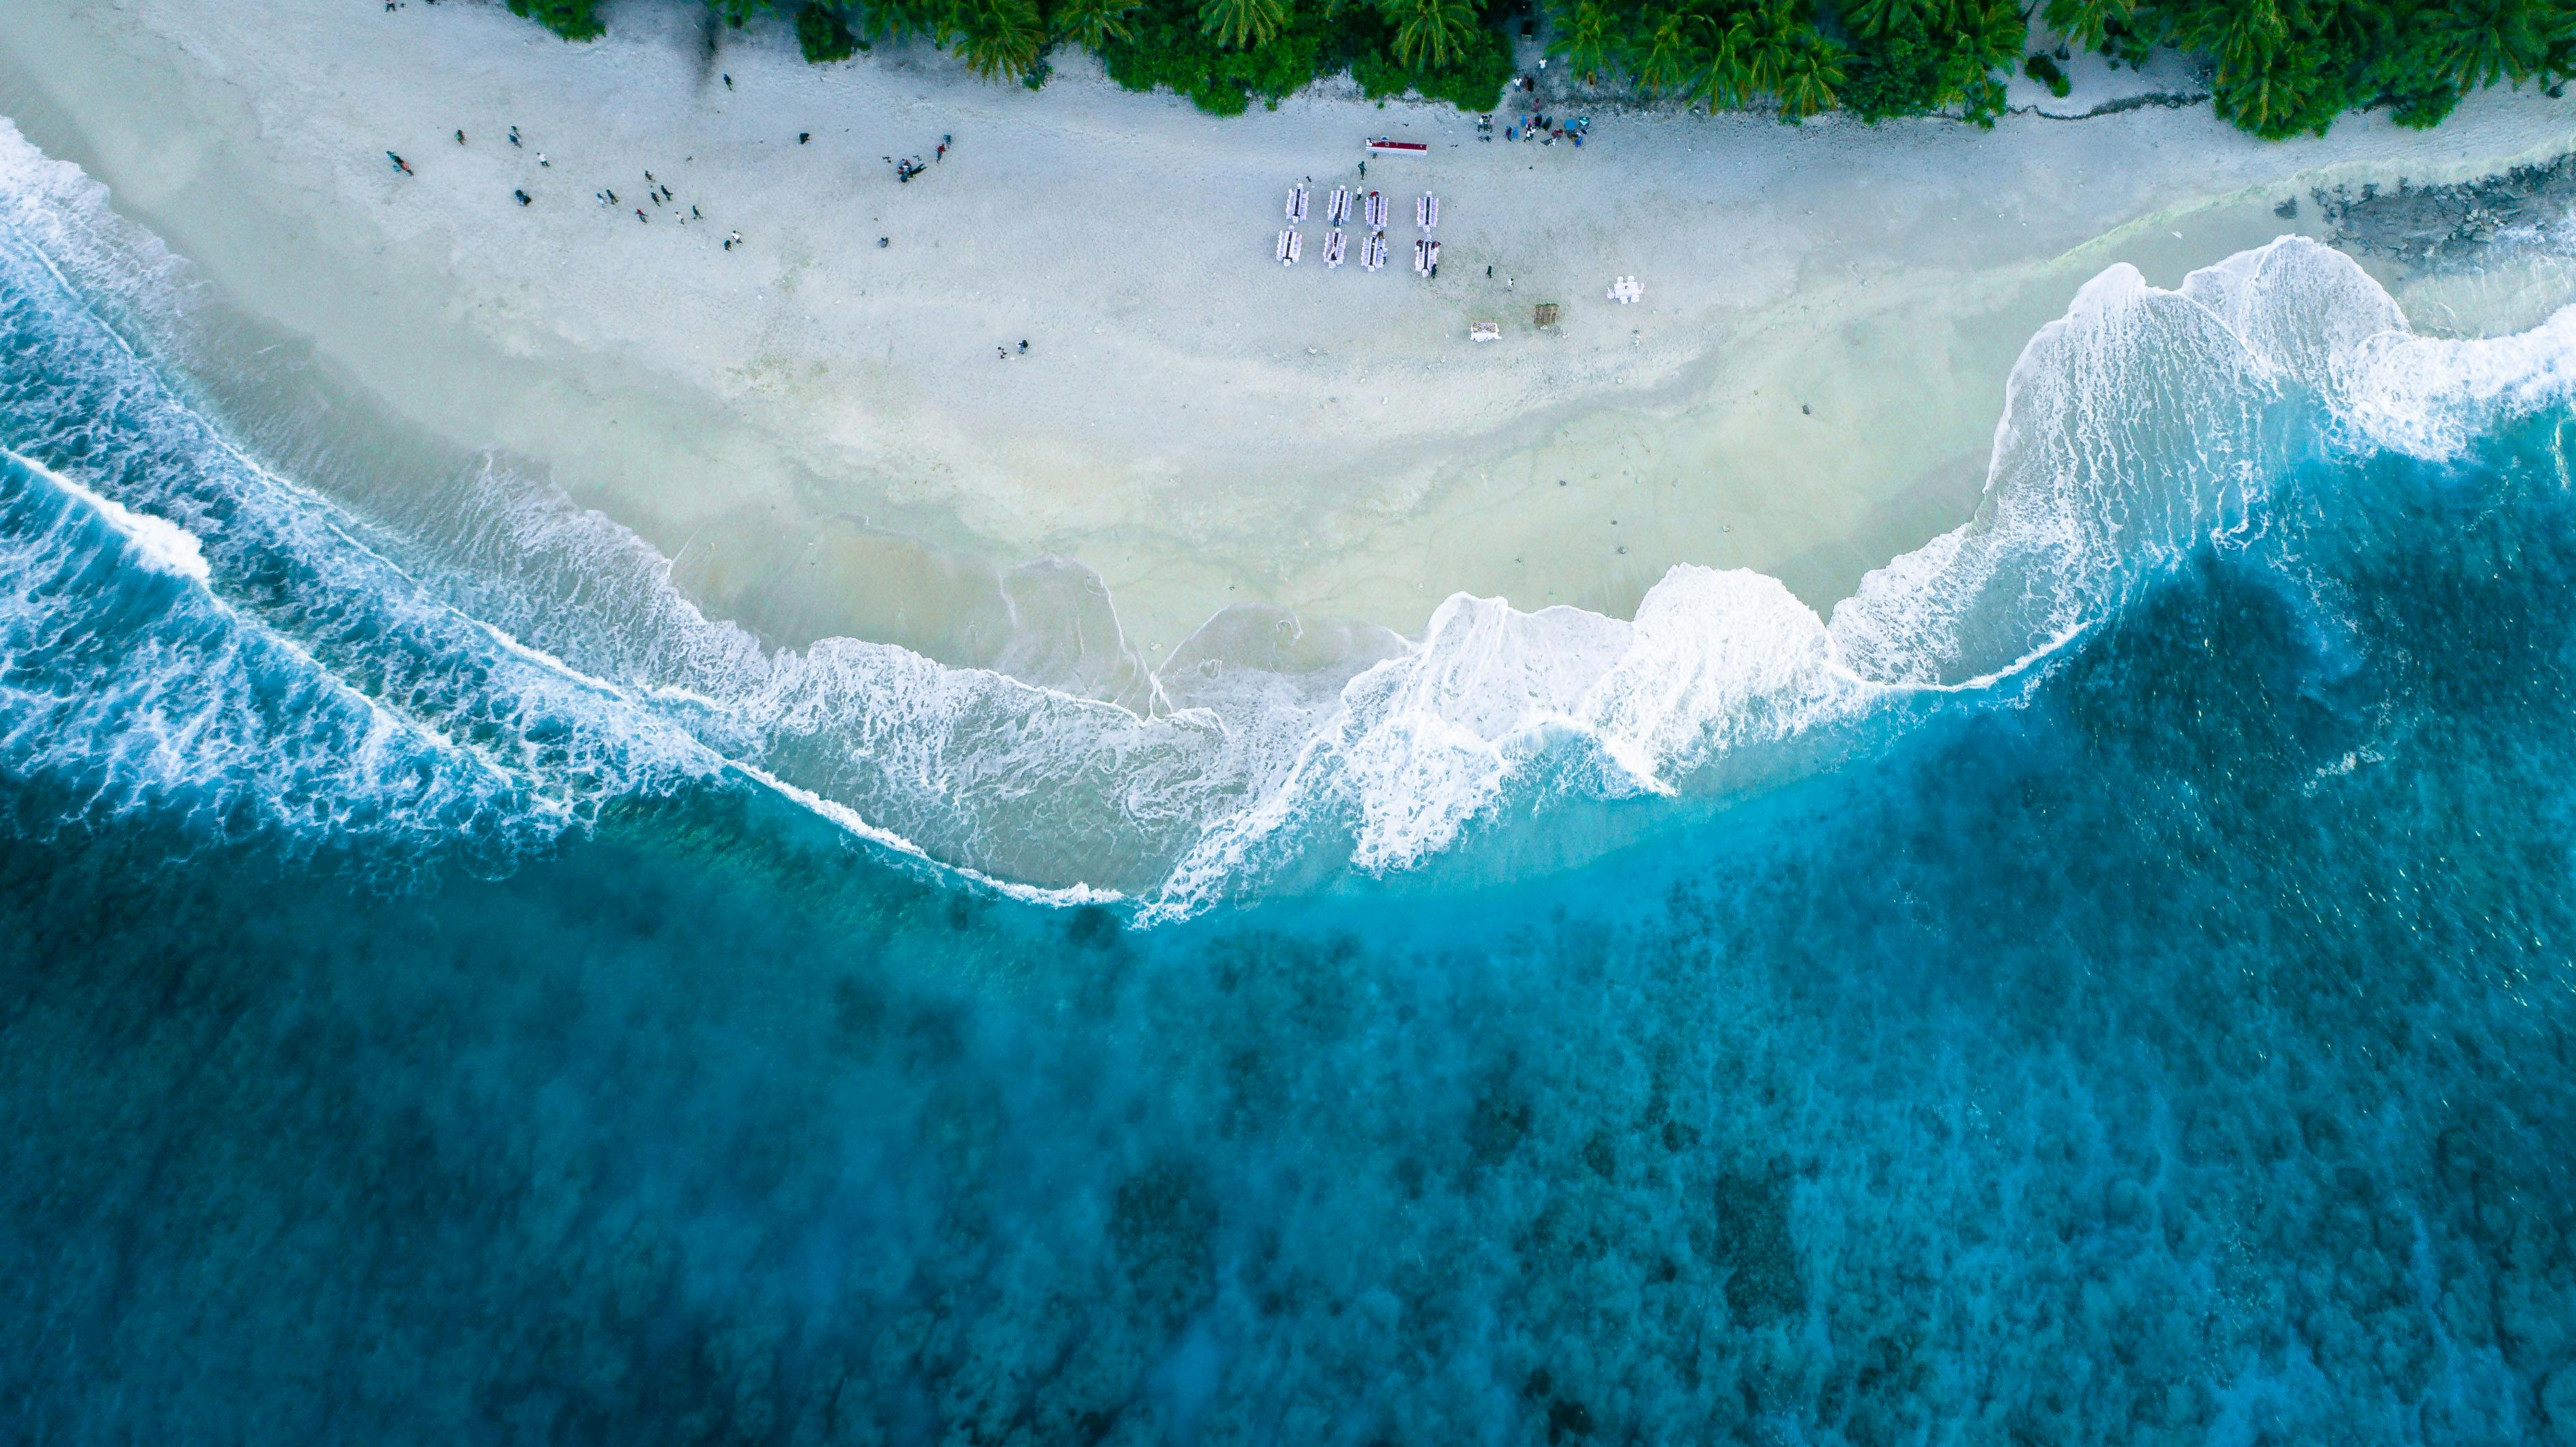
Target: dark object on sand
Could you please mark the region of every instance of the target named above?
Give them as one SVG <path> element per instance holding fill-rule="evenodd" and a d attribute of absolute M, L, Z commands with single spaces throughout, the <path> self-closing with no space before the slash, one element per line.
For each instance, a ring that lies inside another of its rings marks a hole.
<path fill-rule="evenodd" d="M 889 246 L 890 238 L 881 236 L 877 244 L 880 249 L 885 249 Z"/>
<path fill-rule="evenodd" d="M 522 189 L 514 189 L 513 194 L 518 204 L 524 207 L 531 203 L 531 197 Z"/>
<path fill-rule="evenodd" d="M 1540 327 L 1556 326 L 1560 317 L 1560 305 L 1556 303 L 1539 303 L 1533 307 L 1533 323 Z"/>
<path fill-rule="evenodd" d="M 810 132 L 800 132 L 798 138 L 800 145 L 810 142 Z"/>
<path fill-rule="evenodd" d="M 398 154 L 389 150 L 385 153 L 392 165 L 400 172 L 405 175 L 411 175 L 415 174 L 405 161 Z"/>

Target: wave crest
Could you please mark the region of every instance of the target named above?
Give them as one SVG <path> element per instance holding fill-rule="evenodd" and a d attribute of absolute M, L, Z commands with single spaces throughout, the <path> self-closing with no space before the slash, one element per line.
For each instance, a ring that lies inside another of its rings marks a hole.
<path fill-rule="evenodd" d="M 99 314 L 170 286 L 167 257 L 108 217 L 93 186 L 0 134 L 0 324 L 13 344 L 0 397 L 1 440 L 62 470 L 0 466 L 0 769 L 64 779 L 113 808 L 194 786 L 295 829 L 551 834 L 611 798 L 735 771 L 949 865 L 1090 897 L 1116 890 L 1165 918 L 1262 891 L 1293 870 L 1397 871 L 1450 848 L 1477 822 L 1570 799 L 1613 801 L 1723 790 L 1803 767 L 1913 698 L 1979 692 L 2108 618 L 2164 566 L 2254 520 L 2271 488 L 2306 452 L 2332 445 L 2455 450 L 2498 414 L 2565 399 L 2576 313 L 2517 338 L 2454 344 L 2413 337 L 2389 296 L 2341 254 L 2295 238 L 2230 258 L 2167 292 L 2116 265 L 2030 341 L 2010 377 L 1984 498 L 1972 519 L 1873 573 L 1825 619 L 1763 574 L 1677 566 L 1646 594 L 1633 621 L 1457 594 L 1438 606 L 1418 641 L 1358 628 L 1324 637 L 1277 610 L 1228 609 L 1154 674 L 1127 651 L 1095 578 L 1066 564 L 1029 572 L 1017 597 L 1078 611 L 1079 630 L 1056 632 L 1033 606 L 991 668 L 947 666 L 900 647 L 841 638 L 780 650 L 700 610 L 672 583 L 670 562 L 618 524 L 492 464 L 470 471 L 446 494 L 371 522 L 280 478 L 234 451 Z M 169 565 L 146 580 L 124 565 L 157 556 Z"/>

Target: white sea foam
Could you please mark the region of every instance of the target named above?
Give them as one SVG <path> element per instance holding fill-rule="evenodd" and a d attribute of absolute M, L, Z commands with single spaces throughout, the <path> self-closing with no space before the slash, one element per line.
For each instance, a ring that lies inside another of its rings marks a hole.
<path fill-rule="evenodd" d="M 137 512 L 89 490 L 36 462 L 0 447 L 0 456 L 42 476 L 46 481 L 94 509 L 104 522 L 125 538 L 136 563 L 204 583 L 211 580 L 211 572 L 198 539 L 182 527 L 149 514 Z"/>
<path fill-rule="evenodd" d="M 2245 528 L 2299 451 L 2334 440 L 2440 456 L 2500 414 L 2565 400 L 2576 316 L 2494 343 L 2416 339 L 2386 294 L 2342 255 L 2294 238 L 2232 258 L 2165 292 L 2114 266 L 2033 339 L 2011 375 L 1984 501 L 1971 521 L 1878 569 L 1825 620 L 1762 574 L 1678 566 L 1646 594 L 1633 621 L 1458 595 L 1438 606 L 1418 641 L 1352 635 L 1310 657 L 1290 647 L 1295 621 L 1250 610 L 1215 619 L 1160 678 L 1136 672 L 1123 646 L 1047 665 L 1071 690 L 850 638 L 779 650 L 700 610 L 671 583 L 670 562 L 616 523 L 494 465 L 393 517 L 364 522 L 241 457 L 93 315 L 99 297 L 136 309 L 170 283 L 165 256 L 106 215 L 93 186 L 1 133 L 0 320 L 53 354 L 42 388 L 22 389 L 17 444 L 46 456 L 83 455 L 81 475 L 49 478 L 142 562 L 238 617 L 239 633 L 196 653 L 161 643 L 121 661 L 163 694 L 276 696 L 274 680 L 214 678 L 247 650 L 301 661 L 315 696 L 356 700 L 349 721 L 312 734 L 283 779 L 252 765 L 286 716 L 231 719 L 74 707 L 75 690 L 0 696 L 16 768 L 47 750 L 124 749 L 135 768 L 240 774 L 247 787 L 338 799 L 435 830 L 491 807 L 576 823 L 606 798 L 724 772 L 758 781 L 861 836 L 1052 902 L 1129 898 L 1154 919 L 1254 894 L 1291 866 L 1400 871 L 1453 846 L 1480 820 L 1565 799 L 1633 799 L 1726 789 L 1810 765 L 1826 744 L 1922 695 L 1985 690 L 2100 624 L 2164 566 Z M 9 663 L 56 649 L 61 567 L 11 547 Z M 417 784 L 451 766 L 453 800 Z M 346 827 L 318 806 L 297 816 L 315 827 Z"/>

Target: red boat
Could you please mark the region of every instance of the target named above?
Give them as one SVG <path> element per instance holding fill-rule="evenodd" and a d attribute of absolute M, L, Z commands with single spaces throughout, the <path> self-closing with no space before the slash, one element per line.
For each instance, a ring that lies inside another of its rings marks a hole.
<path fill-rule="evenodd" d="M 1426 143 L 1401 141 L 1380 137 L 1368 139 L 1367 149 L 1373 153 L 1395 155 L 1420 156 L 1427 155 L 1428 147 Z"/>

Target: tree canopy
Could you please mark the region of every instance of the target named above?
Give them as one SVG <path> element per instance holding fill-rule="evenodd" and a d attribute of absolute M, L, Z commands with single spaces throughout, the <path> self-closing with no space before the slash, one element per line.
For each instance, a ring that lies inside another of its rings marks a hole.
<path fill-rule="evenodd" d="M 1535 2 L 1548 24 L 1550 53 L 1584 80 L 1719 110 L 1766 106 L 1790 122 L 1837 108 L 1864 120 L 1943 113 L 1987 125 L 2004 109 L 2005 78 L 2024 65 L 2034 11 L 2066 42 L 2136 65 L 2160 47 L 2207 57 L 2218 115 L 2269 139 L 2324 130 L 2345 111 L 2385 106 L 2404 125 L 2435 125 L 2470 91 L 2495 84 L 2556 86 L 2576 72 L 2576 0 L 706 0 L 736 26 L 763 8 L 791 9 L 808 58 L 837 61 L 879 39 L 916 36 L 953 51 L 981 76 L 1038 83 L 1050 45 L 1075 45 L 1098 53 L 1115 81 L 1134 89 L 1169 88 L 1220 114 L 1279 99 L 1319 78 L 1348 71 L 1372 97 L 1411 93 L 1479 112 L 1495 108 L 1514 65 L 1505 30 Z M 577 41 L 602 34 L 594 0 L 508 0 L 511 9 Z M 2058 74 L 2044 56 L 2030 58 L 2033 76 Z"/>

